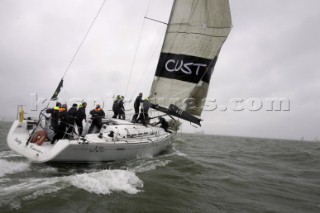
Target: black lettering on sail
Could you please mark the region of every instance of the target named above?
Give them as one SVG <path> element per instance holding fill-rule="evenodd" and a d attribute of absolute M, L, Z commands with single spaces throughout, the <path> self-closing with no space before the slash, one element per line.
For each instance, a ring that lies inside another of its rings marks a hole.
<path fill-rule="evenodd" d="M 161 53 L 159 61 L 156 72 L 156 76 L 184 81 L 192 83 L 197 83 L 201 80 L 209 84 L 212 73 L 217 60 L 217 56 L 213 60 L 192 56 L 184 55 L 180 55 L 168 53 Z"/>

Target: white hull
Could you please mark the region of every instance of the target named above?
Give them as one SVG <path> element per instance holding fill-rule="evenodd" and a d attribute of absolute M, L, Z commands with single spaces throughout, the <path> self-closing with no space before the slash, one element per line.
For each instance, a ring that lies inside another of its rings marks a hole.
<path fill-rule="evenodd" d="M 109 126 L 105 126 L 99 133 L 93 134 L 89 134 L 83 139 L 68 140 L 66 139 L 60 140 L 53 145 L 49 142 L 45 142 L 40 146 L 34 143 L 27 143 L 31 130 L 28 130 L 28 121 L 21 122 L 15 121 L 12 126 L 8 135 L 7 140 L 9 147 L 16 152 L 34 162 L 70 162 L 70 163 L 111 161 L 122 160 L 128 160 L 137 158 L 150 157 L 157 155 L 170 147 L 175 133 L 167 133 L 162 128 L 149 126 L 148 128 L 140 124 L 131 124 L 130 122 L 122 121 L 120 125 L 114 124 Z M 109 137 L 110 129 L 116 129 L 117 132 L 114 137 Z"/>

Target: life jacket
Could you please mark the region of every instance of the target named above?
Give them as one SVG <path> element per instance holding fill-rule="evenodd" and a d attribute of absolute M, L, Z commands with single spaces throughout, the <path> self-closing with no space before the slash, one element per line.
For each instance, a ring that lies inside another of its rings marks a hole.
<path fill-rule="evenodd" d="M 64 108 L 60 108 L 59 111 L 60 112 L 66 111 L 66 109 Z"/>
<path fill-rule="evenodd" d="M 92 119 L 96 122 L 99 121 L 97 122 L 101 122 L 103 117 L 105 116 L 105 114 L 101 108 L 97 108 L 93 109 L 90 113 L 92 115 Z"/>
<path fill-rule="evenodd" d="M 102 109 L 100 108 L 95 108 L 93 111 L 93 112 L 92 116 L 95 117 L 100 117 L 102 113 Z"/>

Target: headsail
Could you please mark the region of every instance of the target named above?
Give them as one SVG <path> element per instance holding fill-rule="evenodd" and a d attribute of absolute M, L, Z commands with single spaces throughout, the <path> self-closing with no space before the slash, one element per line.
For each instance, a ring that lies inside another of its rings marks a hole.
<path fill-rule="evenodd" d="M 201 115 L 205 99 L 207 95 L 210 79 L 218 57 L 221 48 L 231 30 L 231 18 L 229 0 L 175 0 L 173 7 L 161 53 L 150 94 L 153 103 L 163 105 L 175 104 L 193 115 Z"/>

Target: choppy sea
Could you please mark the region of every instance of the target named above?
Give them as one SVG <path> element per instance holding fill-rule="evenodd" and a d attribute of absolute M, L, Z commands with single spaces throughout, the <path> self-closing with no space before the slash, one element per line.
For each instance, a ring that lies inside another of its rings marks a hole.
<path fill-rule="evenodd" d="M 118 162 L 91 164 L 34 164 L 9 149 L 6 143 L 6 136 L 11 124 L 7 123 L 0 123 L 0 212 L 55 212 L 77 213 L 106 212 L 135 212 L 139 213 L 148 212 L 236 212 L 269 212 L 291 213 L 296 212 L 320 212 L 320 142 L 279 140 L 195 134 L 179 134 L 170 153 L 152 158 Z"/>

